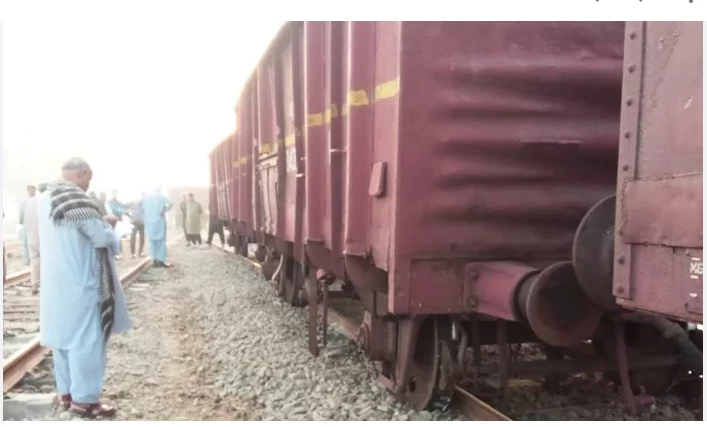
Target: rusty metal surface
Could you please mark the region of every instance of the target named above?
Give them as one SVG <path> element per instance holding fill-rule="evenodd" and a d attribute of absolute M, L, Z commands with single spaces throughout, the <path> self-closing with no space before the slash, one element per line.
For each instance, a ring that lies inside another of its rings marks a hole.
<path fill-rule="evenodd" d="M 473 420 L 482 421 L 511 421 L 510 418 L 484 402 L 461 387 L 457 386 L 455 391 L 459 394 L 456 398 L 460 409 L 464 414 L 466 416 Z"/>
<path fill-rule="evenodd" d="M 460 268 L 439 269 L 440 260 L 449 260 L 449 265 L 487 259 L 548 263 L 558 259 L 569 259 L 575 230 L 587 209 L 615 189 L 623 44 L 623 23 L 543 22 L 446 22 L 440 23 L 406 22 L 397 24 L 381 23 L 377 29 L 376 81 L 399 78 L 399 94 L 376 104 L 374 146 L 382 152 L 372 160 L 387 162 L 385 197 L 372 198 L 372 252 L 376 265 L 387 268 L 391 286 L 389 308 L 395 314 L 430 312 L 423 307 L 455 307 L 464 290 Z M 382 200 L 393 201 L 394 210 L 379 204 Z M 359 165 L 356 171 L 371 170 L 371 165 Z"/>
<path fill-rule="evenodd" d="M 703 243 L 702 222 L 702 211 L 703 199 L 701 174 L 697 174 L 658 179 L 641 179 L 628 181 L 623 192 L 623 221 L 620 225 L 620 233 L 625 243 L 669 246 L 674 247 L 701 248 Z"/>
<path fill-rule="evenodd" d="M 304 139 L 306 150 L 306 182 L 307 208 L 306 231 L 307 253 L 312 263 L 342 279 L 345 277 L 343 259 L 343 242 L 344 236 L 343 221 L 345 200 L 346 160 L 346 151 L 348 140 L 345 132 L 347 119 L 343 110 L 347 89 L 346 84 L 348 37 L 345 22 L 306 22 L 304 27 L 306 43 L 305 56 L 305 111 Z"/>
<path fill-rule="evenodd" d="M 280 150 L 278 140 L 279 136 L 276 117 L 275 78 L 275 67 L 272 61 L 268 59 L 262 62 L 258 67 L 257 75 L 258 83 L 258 127 L 259 131 L 258 148 L 258 159 L 256 167 L 256 173 L 258 177 L 257 190 L 260 200 L 259 211 L 260 222 L 256 225 L 256 230 L 266 235 L 275 236 L 278 225 L 278 207 L 277 189 L 279 189 L 277 164 Z"/>
<path fill-rule="evenodd" d="M 257 197 L 256 231 L 275 236 L 277 250 L 304 262 L 303 244 L 307 243 L 313 263 L 343 278 L 349 276 L 341 261 L 343 256 L 359 258 L 345 265 L 356 265 L 357 289 L 379 289 L 382 272 L 389 283 L 389 309 L 395 314 L 464 312 L 464 265 L 475 261 L 516 259 L 541 268 L 558 259 L 569 259 L 575 228 L 586 211 L 615 188 L 623 45 L 623 23 L 537 22 L 293 22 L 286 24 L 266 52 L 241 95 L 238 110 L 258 127 Z M 257 102 L 248 101 L 247 91 L 257 86 Z"/>
<path fill-rule="evenodd" d="M 241 236 L 249 236 L 253 235 L 254 225 L 252 221 L 253 211 L 252 183 L 253 167 L 253 142 L 256 138 L 253 124 L 254 116 L 258 116 L 254 97 L 257 92 L 257 80 L 254 80 L 244 89 L 236 118 L 239 131 L 234 143 L 234 156 L 232 162 L 233 177 L 235 184 L 233 190 L 233 196 L 239 200 L 238 205 L 236 229 Z"/>
<path fill-rule="evenodd" d="M 483 263 L 471 263 L 466 266 L 464 282 L 466 292 L 465 297 L 465 306 L 476 312 L 493 316 L 499 319 L 515 321 L 523 320 L 516 309 L 516 295 L 518 287 L 526 277 L 539 273 L 537 269 L 521 264 L 506 262 L 487 262 Z"/>
<path fill-rule="evenodd" d="M 702 124 L 703 61 L 702 45 L 703 31 L 701 22 L 637 22 L 626 24 L 625 54 L 617 199 L 617 233 L 615 247 L 613 293 L 620 305 L 702 324 Z"/>
<path fill-rule="evenodd" d="M 542 341 L 558 347 L 567 347 L 579 344 L 591 338 L 599 323 L 603 313 L 603 309 L 590 300 L 577 282 L 572 263 L 568 261 L 553 264 L 544 270 L 534 279 L 524 284 L 519 294 L 519 302 L 521 310 L 532 330 Z"/>
<path fill-rule="evenodd" d="M 13 387 L 23 378 L 25 374 L 38 365 L 51 350 L 40 345 L 39 337 L 37 337 L 26 346 L 19 350 L 3 363 L 3 393 L 7 393 Z"/>
<path fill-rule="evenodd" d="M 599 202 L 589 210 L 579 225 L 573 241 L 572 260 L 578 282 L 585 294 L 597 304 L 606 310 L 615 311 L 618 307 L 612 292 L 613 280 L 613 263 L 614 247 L 616 200 L 615 195 L 611 195 Z"/>

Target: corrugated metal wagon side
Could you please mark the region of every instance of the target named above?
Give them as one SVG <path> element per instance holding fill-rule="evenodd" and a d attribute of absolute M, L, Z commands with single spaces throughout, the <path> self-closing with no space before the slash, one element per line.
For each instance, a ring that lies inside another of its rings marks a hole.
<path fill-rule="evenodd" d="M 219 210 L 217 198 L 218 191 L 217 190 L 218 176 L 216 168 L 216 152 L 217 148 L 216 148 L 210 152 L 208 157 L 209 159 L 209 183 L 208 206 L 211 215 L 219 216 Z"/>
<path fill-rule="evenodd" d="M 311 353 L 318 354 L 318 313 L 335 297 L 356 297 L 366 308 L 357 341 L 391 390 L 418 409 L 447 403 L 468 362 L 466 347 L 474 347 L 474 379 L 494 374 L 502 394 L 511 374 L 560 372 L 556 362 L 592 341 L 593 362 L 619 371 L 626 400 L 635 406 L 631 385 L 645 385 L 635 369 L 637 364 L 670 381 L 677 363 L 675 346 L 639 319 L 624 319 L 613 295 L 614 221 L 618 217 L 616 283 L 630 284 L 630 296 L 614 290 L 624 306 L 701 320 L 701 305 L 687 305 L 680 314 L 674 305 L 649 306 L 648 295 L 662 296 L 681 267 L 694 270 L 675 283 L 691 299 L 701 275 L 701 207 L 701 147 L 695 137 L 703 130 L 692 122 L 702 110 L 701 79 L 684 81 L 664 107 L 663 92 L 671 90 L 661 79 L 688 66 L 696 69 L 697 55 L 674 69 L 668 55 L 687 55 L 682 40 L 692 38 L 693 25 L 660 24 L 680 37 L 651 35 L 649 25 L 624 43 L 624 22 L 292 22 L 285 25 L 262 58 L 243 90 L 238 105 L 238 153 L 225 153 L 236 172 L 226 171 L 226 180 L 236 180 L 229 205 L 240 235 L 257 242 L 265 276 L 279 279 L 279 294 L 293 305 L 309 303 L 309 341 Z M 541 342 L 548 358 L 530 367 L 511 360 L 509 343 Z M 685 206 L 688 223 L 669 226 L 665 214 Z M 481 364 L 481 345 L 498 345 L 498 361 Z M 658 61 L 650 70 L 637 60 L 624 61 L 624 51 Z M 664 287 L 637 269 L 651 262 Z M 640 106 L 637 122 L 624 129 L 631 106 Z M 630 42 L 651 39 L 651 49 L 631 51 Z M 643 138 L 621 148 L 621 159 L 633 158 L 625 167 L 619 165 L 619 146 L 637 135 Z M 583 369 L 580 358 L 565 365 L 564 374 Z M 664 197 L 665 207 L 647 203 L 646 194 Z M 643 85 L 630 90 L 631 77 L 641 75 Z M 699 226 L 700 246 L 687 229 Z M 649 344 L 658 344 L 662 352 L 655 357 Z M 621 194 L 617 214 L 617 167 Z M 680 249 L 672 254 L 665 244 Z M 626 92 L 644 88 L 627 98 Z"/>
<path fill-rule="evenodd" d="M 255 233 L 253 221 L 253 143 L 255 136 L 253 121 L 257 113 L 253 100 L 257 89 L 255 80 L 252 80 L 243 90 L 237 109 L 236 119 L 238 132 L 233 141 L 233 148 L 234 152 L 232 163 L 234 178 L 234 195 L 238 200 L 237 206 L 233 207 L 237 209 L 233 224 L 234 238 L 233 243 L 238 254 L 247 255 L 247 244 L 255 240 Z"/>
<path fill-rule="evenodd" d="M 588 209 L 615 189 L 623 44 L 623 23 L 475 22 L 379 22 L 350 24 L 350 79 L 364 86 L 349 88 L 349 94 L 361 107 L 349 107 L 346 228 L 346 273 L 371 314 L 361 334 L 377 345 L 366 348 L 370 356 L 387 362 L 395 354 L 395 367 L 387 374 L 407 400 L 422 407 L 430 401 L 434 387 L 420 379 L 430 367 L 414 360 L 413 353 L 429 346 L 428 337 L 451 334 L 452 324 L 431 315 L 478 314 L 529 325 L 539 339 L 560 347 L 580 343 L 591 336 L 603 313 L 578 287 L 570 261 L 576 227 Z M 394 323 L 381 320 L 389 315 L 402 316 Z M 407 380 L 417 376 L 417 386 Z"/>
<path fill-rule="evenodd" d="M 227 184 L 227 177 L 225 161 L 226 151 L 225 140 L 220 142 L 216 149 L 215 164 L 217 172 L 217 199 L 219 215 L 221 219 L 227 222 L 230 221 L 230 209 L 227 194 L 228 185 Z"/>
<path fill-rule="evenodd" d="M 321 270 L 320 274 L 332 274 L 340 280 L 346 280 L 344 261 L 344 229 L 343 222 L 346 192 L 346 156 L 348 139 L 346 135 L 347 112 L 346 108 L 348 48 L 348 24 L 343 22 L 306 22 L 304 30 L 305 38 L 304 90 L 305 100 L 306 194 L 307 198 L 306 235 L 307 254 L 312 264 Z"/>
<path fill-rule="evenodd" d="M 613 292 L 622 306 L 667 316 L 681 320 L 702 323 L 703 299 L 703 188 L 702 183 L 703 159 L 703 22 L 638 22 L 627 24 L 625 72 L 623 85 L 622 138 L 620 150 L 616 214 L 617 233 L 616 238 Z"/>

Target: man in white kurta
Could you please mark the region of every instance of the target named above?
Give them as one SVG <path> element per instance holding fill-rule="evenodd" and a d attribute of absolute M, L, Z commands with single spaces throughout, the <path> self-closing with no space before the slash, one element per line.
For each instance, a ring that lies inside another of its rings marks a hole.
<path fill-rule="evenodd" d="M 39 290 L 40 282 L 40 262 L 39 239 L 39 233 L 37 211 L 37 201 L 39 196 L 33 196 L 25 202 L 24 209 L 24 220 L 29 252 L 32 292 L 36 294 Z M 40 194 L 44 192 L 46 188 L 46 184 L 39 184 L 39 190 Z"/>
<path fill-rule="evenodd" d="M 40 341 L 42 345 L 53 349 L 53 359 L 57 386 L 63 404 L 81 415 L 90 416 L 113 416 L 116 409 L 99 403 L 105 375 L 107 338 L 111 334 L 124 332 L 131 326 L 114 259 L 118 241 L 112 228 L 115 224 L 115 218 L 108 216 L 101 218 L 97 210 L 92 210 L 96 216 L 67 225 L 57 224 L 51 217 L 53 211 L 52 201 L 56 196 L 56 188 L 73 184 L 85 192 L 92 177 L 91 169 L 85 161 L 74 157 L 66 163 L 62 169 L 63 180 L 49 185 L 46 192 L 39 197 L 37 205 L 39 224 L 42 282 L 40 298 Z M 107 335 L 103 327 L 101 303 L 102 299 L 101 271 L 110 271 L 114 290 L 114 319 L 111 330 Z M 106 260 L 112 268 L 101 268 L 101 260 Z M 95 205 L 86 197 L 91 207 Z M 100 250 L 107 247 L 107 254 Z"/>

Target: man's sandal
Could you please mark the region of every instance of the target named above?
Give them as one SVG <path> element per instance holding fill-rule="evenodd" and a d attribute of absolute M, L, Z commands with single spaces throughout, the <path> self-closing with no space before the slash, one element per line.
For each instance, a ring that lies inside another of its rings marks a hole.
<path fill-rule="evenodd" d="M 56 402 L 57 405 L 62 407 L 64 410 L 68 410 L 70 407 L 72 402 L 72 398 L 70 394 L 65 394 L 57 396 Z"/>
<path fill-rule="evenodd" d="M 111 406 L 99 403 L 87 404 L 83 404 L 72 402 L 70 408 L 71 412 L 85 418 L 104 418 L 113 417 L 116 413 L 116 408 Z"/>

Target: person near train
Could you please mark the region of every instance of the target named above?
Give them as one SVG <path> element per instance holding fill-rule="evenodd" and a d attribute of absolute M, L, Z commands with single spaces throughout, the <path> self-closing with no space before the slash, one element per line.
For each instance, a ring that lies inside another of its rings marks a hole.
<path fill-rule="evenodd" d="M 115 414 L 116 408 L 101 403 L 100 398 L 105 378 L 107 343 L 111 336 L 128 330 L 131 324 L 114 257 L 118 242 L 114 229 L 118 219 L 111 215 L 101 216 L 99 208 L 86 193 L 93 174 L 89 164 L 81 158 L 72 158 L 62 166 L 62 179 L 48 184 L 47 191 L 38 198 L 37 207 L 39 221 L 42 282 L 40 297 L 40 344 L 52 349 L 55 378 L 61 404 L 70 411 L 85 417 L 109 417 Z"/>
<path fill-rule="evenodd" d="M 218 234 L 221 244 L 221 246 L 225 248 L 224 223 L 218 216 L 214 214 L 212 209 L 209 213 L 208 235 L 207 242 L 208 246 L 211 247 L 214 235 L 214 234 Z"/>
<path fill-rule="evenodd" d="M 29 242 L 27 237 L 27 233 L 25 221 L 25 216 L 27 208 L 27 203 L 35 198 L 36 192 L 36 187 L 33 185 L 28 185 L 27 190 L 28 198 L 20 204 L 19 221 L 19 225 L 23 226 L 21 227 L 21 240 L 23 244 L 23 258 L 25 265 L 30 266 L 30 257 Z"/>
<path fill-rule="evenodd" d="M 202 245 L 201 233 L 203 209 L 200 203 L 195 200 L 193 193 L 188 193 L 185 212 L 186 221 L 185 224 L 185 233 L 188 243 L 196 245 Z"/>
<path fill-rule="evenodd" d="M 25 235 L 28 243 L 30 263 L 30 280 L 33 294 L 38 294 L 40 285 L 40 259 L 39 236 L 39 229 L 37 211 L 37 206 L 38 196 L 35 195 L 26 201 L 24 207 L 24 215 Z M 40 184 L 38 190 L 41 195 L 46 189 L 46 184 Z"/>
<path fill-rule="evenodd" d="M 135 246 L 137 234 L 139 234 L 139 248 L 137 254 L 140 259 L 143 255 L 143 251 L 145 240 L 145 227 L 144 218 L 145 216 L 143 202 L 146 193 L 142 192 L 140 198 L 132 207 L 130 216 L 133 228 L 132 229 L 130 239 L 131 258 L 136 258 Z"/>
<path fill-rule="evenodd" d="M 155 267 L 167 267 L 171 266 L 166 262 L 167 251 L 166 244 L 166 212 L 170 210 L 172 206 L 169 200 L 161 191 L 161 187 L 156 187 L 153 191 L 146 195 L 143 201 L 143 205 L 145 216 L 145 233 L 149 241 L 149 249 L 150 257 L 153 261 Z"/>
<path fill-rule="evenodd" d="M 119 201 L 118 196 L 117 190 L 113 190 L 111 199 L 107 203 L 107 213 L 112 215 L 118 218 L 118 222 L 123 220 L 123 215 L 129 216 L 127 207 L 123 203 Z M 120 259 L 122 256 L 122 236 L 119 243 L 119 249 L 117 254 L 116 259 Z"/>

